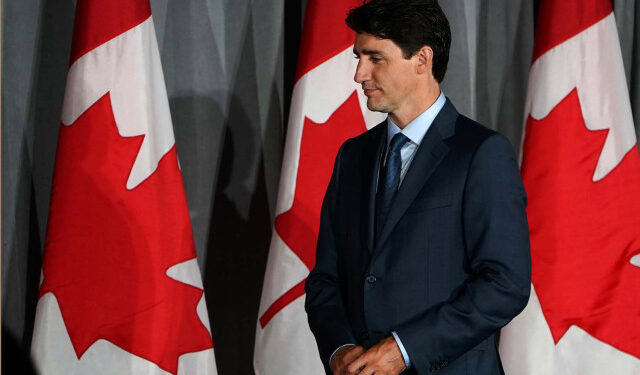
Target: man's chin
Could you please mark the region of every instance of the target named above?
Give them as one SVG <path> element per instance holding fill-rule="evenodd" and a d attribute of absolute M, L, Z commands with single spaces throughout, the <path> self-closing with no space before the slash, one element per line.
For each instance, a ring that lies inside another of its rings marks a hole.
<path fill-rule="evenodd" d="M 367 106 L 370 111 L 378 112 L 387 113 L 389 112 L 387 108 L 382 104 L 381 103 L 377 103 L 373 101 L 369 98 L 367 101 Z"/>

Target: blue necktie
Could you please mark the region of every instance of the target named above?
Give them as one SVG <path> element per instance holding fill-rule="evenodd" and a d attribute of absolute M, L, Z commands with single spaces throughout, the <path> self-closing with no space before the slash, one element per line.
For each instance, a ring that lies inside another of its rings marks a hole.
<path fill-rule="evenodd" d="M 399 185 L 401 170 L 401 149 L 409 140 L 403 133 L 396 133 L 393 137 L 390 143 L 385 164 L 381 170 L 376 197 L 376 239 L 380 234 L 381 230 L 385 222 L 394 197 Z"/>

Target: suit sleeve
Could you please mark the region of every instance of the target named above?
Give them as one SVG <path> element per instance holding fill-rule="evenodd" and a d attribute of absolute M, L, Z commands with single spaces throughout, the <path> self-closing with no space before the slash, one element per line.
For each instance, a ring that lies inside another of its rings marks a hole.
<path fill-rule="evenodd" d="M 336 197 L 340 171 L 340 162 L 345 143 L 340 149 L 337 156 L 332 175 L 323 202 L 321 210 L 319 233 L 316 250 L 316 261 L 315 266 L 307 278 L 305 285 L 306 296 L 305 307 L 308 317 L 309 326 L 316 339 L 322 362 L 326 371 L 330 374 L 329 359 L 335 349 L 345 344 L 357 344 L 346 315 L 339 283 L 337 265 L 337 250 L 334 234 Z"/>
<path fill-rule="evenodd" d="M 462 221 L 465 249 L 470 268 L 468 277 L 452 294 L 449 299 L 428 309 L 424 313 L 395 329 L 404 345 L 414 366 L 418 373 L 427 373 L 445 366 L 478 344 L 507 323 L 525 307 L 529 297 L 531 276 L 528 226 L 526 216 L 526 196 L 512 147 L 508 140 L 499 134 L 492 134 L 478 146 L 469 167 L 462 204 Z"/>

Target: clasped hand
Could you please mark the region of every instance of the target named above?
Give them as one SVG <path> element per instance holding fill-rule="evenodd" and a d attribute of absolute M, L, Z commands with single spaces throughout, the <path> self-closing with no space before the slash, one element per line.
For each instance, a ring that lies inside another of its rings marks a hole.
<path fill-rule="evenodd" d="M 396 342 L 393 337 L 387 337 L 366 351 L 362 346 L 346 346 L 339 349 L 332 358 L 331 369 L 334 375 L 398 375 L 406 368 L 404 360 Z"/>

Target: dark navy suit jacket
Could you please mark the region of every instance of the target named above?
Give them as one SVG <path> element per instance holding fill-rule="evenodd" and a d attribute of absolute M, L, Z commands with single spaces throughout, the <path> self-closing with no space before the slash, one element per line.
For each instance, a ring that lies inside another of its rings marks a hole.
<path fill-rule="evenodd" d="M 406 373 L 429 374 L 501 374 L 502 370 L 495 343 L 495 333 L 522 310 L 528 301 L 530 289 L 530 255 L 525 193 L 512 147 L 506 138 L 459 114 L 448 99 L 422 141 L 398 191 L 378 238 L 374 238 L 375 190 L 386 134 L 384 122 L 361 135 L 345 141 L 337 155 L 332 176 L 323 202 L 315 266 L 305 284 L 308 319 L 327 373 L 329 357 L 341 344 L 354 343 L 368 348 L 396 331 L 412 362 L 412 368 Z"/>

